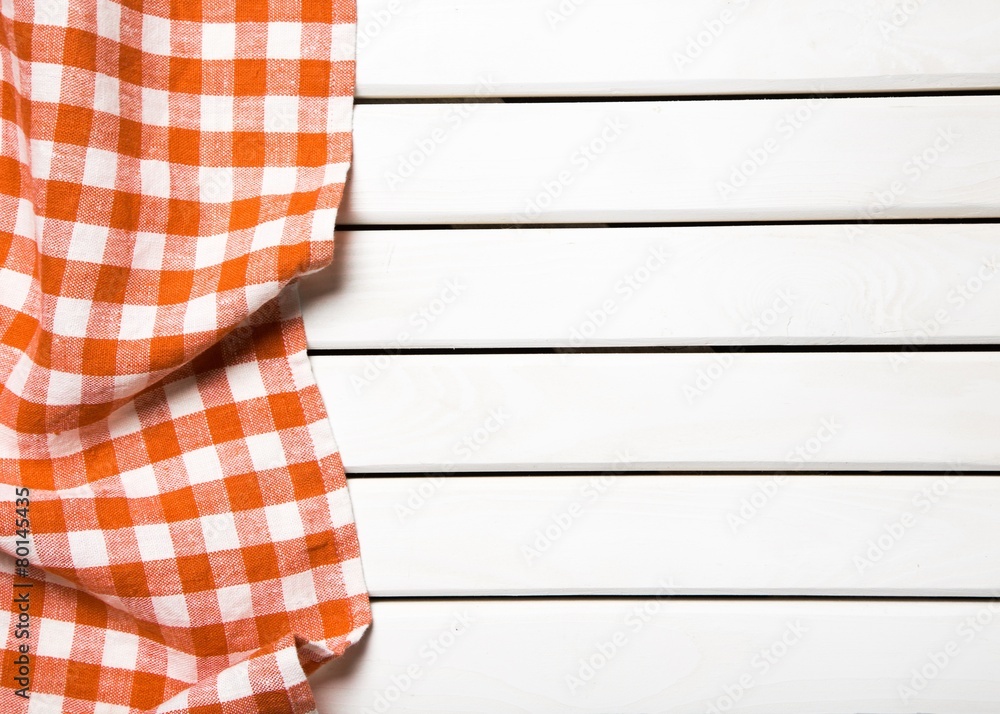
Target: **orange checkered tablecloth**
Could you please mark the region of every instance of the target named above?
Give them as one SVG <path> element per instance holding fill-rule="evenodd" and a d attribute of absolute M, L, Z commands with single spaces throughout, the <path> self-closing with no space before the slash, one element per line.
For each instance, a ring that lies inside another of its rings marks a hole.
<path fill-rule="evenodd" d="M 0 713 L 51 712 L 312 712 L 315 707 L 305 675 L 359 638 L 371 620 L 344 471 L 308 361 L 294 280 L 331 261 L 334 222 L 350 159 L 355 30 L 354 0 L 0 0 L 0 620 L 4 651 L 0 677 Z"/>

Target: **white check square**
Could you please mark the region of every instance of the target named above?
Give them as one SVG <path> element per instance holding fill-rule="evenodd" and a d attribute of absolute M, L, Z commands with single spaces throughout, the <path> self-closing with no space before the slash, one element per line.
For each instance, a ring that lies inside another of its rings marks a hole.
<path fill-rule="evenodd" d="M 73 225 L 71 238 L 66 257 L 70 260 L 94 263 L 102 263 L 109 231 L 107 227 L 78 222 Z"/>
<path fill-rule="evenodd" d="M 168 162 L 153 160 L 140 160 L 140 185 L 143 193 L 150 196 L 165 198 L 170 197 L 170 166 Z"/>
<path fill-rule="evenodd" d="M 94 106 L 95 110 L 104 112 L 118 116 L 120 110 L 119 99 L 119 82 L 117 78 L 101 73 L 96 73 L 95 78 Z"/>
<path fill-rule="evenodd" d="M 245 440 L 255 471 L 262 471 L 273 468 L 279 467 L 285 463 L 285 454 L 283 445 L 279 434 L 275 432 L 267 432 L 246 437 Z"/>
<path fill-rule="evenodd" d="M 130 340 L 149 339 L 153 337 L 155 330 L 158 307 L 154 305 L 141 305 L 125 303 L 122 307 L 122 313 L 119 331 L 119 339 Z"/>
<path fill-rule="evenodd" d="M 223 587 L 216 590 L 221 615 L 224 622 L 230 622 L 251 617 L 253 616 L 253 612 L 251 596 L 251 588 L 249 584 L 244 583 L 227 587 Z"/>
<path fill-rule="evenodd" d="M 318 603 L 312 570 L 299 573 L 281 578 L 283 600 L 287 610 L 292 611 L 312 607 Z"/>
<path fill-rule="evenodd" d="M 234 101 L 232 96 L 202 95 L 200 99 L 200 127 L 202 131 L 231 132 L 234 128 Z"/>
<path fill-rule="evenodd" d="M 175 552 L 169 526 L 161 523 L 157 524 L 138 525 L 133 527 L 137 540 L 138 548 L 143 561 L 151 561 L 175 558 Z"/>
<path fill-rule="evenodd" d="M 98 36 L 110 39 L 116 42 L 120 40 L 121 9 L 121 5 L 113 0 L 97 0 L 96 14 L 97 22 L 97 32 Z"/>
<path fill-rule="evenodd" d="M 217 677 L 217 689 L 219 701 L 223 703 L 252 696 L 253 692 L 249 674 L 249 660 L 244 660 L 222 671 Z"/>
<path fill-rule="evenodd" d="M 61 659 L 68 659 L 71 653 L 75 627 L 74 623 L 42 617 L 37 638 L 37 655 L 45 657 L 51 657 Z"/>
<path fill-rule="evenodd" d="M 150 598 L 159 624 L 176 627 L 186 627 L 190 625 L 190 619 L 187 607 L 187 601 L 185 596 L 181 594 L 166 596 L 154 596 Z"/>
<path fill-rule="evenodd" d="M 217 480 L 223 472 L 218 453 L 213 445 L 183 453 L 182 458 L 189 478 L 192 484 L 204 483 Z"/>
<path fill-rule="evenodd" d="M 130 633 L 107 629 L 105 633 L 104 645 L 102 653 L 102 666 L 130 670 L 135 670 L 138 658 L 139 640 L 137 635 Z"/>
<path fill-rule="evenodd" d="M 273 541 L 280 542 L 304 537 L 304 530 L 301 516 L 297 503 L 293 502 L 283 504 L 268 506 L 264 508 L 269 530 Z"/>
<path fill-rule="evenodd" d="M 268 391 L 262 377 L 259 364 L 254 361 L 230 365 L 226 366 L 226 375 L 234 401 L 242 401 L 268 396 Z"/>
<path fill-rule="evenodd" d="M 142 122 L 155 126 L 167 126 L 169 118 L 169 93 L 165 90 L 159 90 L 143 87 L 141 91 L 142 96 L 141 103 Z"/>
<path fill-rule="evenodd" d="M 188 300 L 185 312 L 183 330 L 188 334 L 197 332 L 212 331 L 218 328 L 217 315 L 217 307 L 218 295 L 213 293 Z"/>
<path fill-rule="evenodd" d="M 144 52 L 167 56 L 171 55 L 170 32 L 170 22 L 169 18 L 157 16 L 151 13 L 143 13 L 142 18 L 142 48 Z"/>
<path fill-rule="evenodd" d="M 63 69 L 62 65 L 46 63 L 31 63 L 31 100 L 37 102 L 45 102 L 56 103 L 60 102 L 62 73 Z"/>
<path fill-rule="evenodd" d="M 109 558 L 103 531 L 99 530 L 88 530 L 86 531 L 71 531 L 67 533 L 70 549 L 70 553 L 73 565 L 78 568 L 97 567 L 108 566 Z"/>
<path fill-rule="evenodd" d="M 54 370 L 50 370 L 47 394 L 47 404 L 51 406 L 74 405 L 82 403 L 83 391 L 83 375 L 76 373 L 71 373 Z"/>
<path fill-rule="evenodd" d="M 294 167 L 264 167 L 262 175 L 262 195 L 283 195 L 292 193 L 295 189 L 297 177 L 297 169 Z"/>
<path fill-rule="evenodd" d="M 270 59 L 297 59 L 301 57 L 302 50 L 301 45 L 301 24 L 294 22 L 273 22 L 268 24 L 266 56 Z"/>
<path fill-rule="evenodd" d="M 57 297 L 55 309 L 53 313 L 53 331 L 55 335 L 70 337 L 84 337 L 87 333 L 87 329 L 92 302 L 87 300 L 63 297 Z"/>
<path fill-rule="evenodd" d="M 236 529 L 233 513 L 221 513 L 216 515 L 204 516 L 199 519 L 204 537 L 207 552 L 215 552 L 240 548 L 240 541 Z"/>
<path fill-rule="evenodd" d="M 202 33 L 202 59 L 209 60 L 231 60 L 235 58 L 236 52 L 236 23 L 203 23 L 201 27 Z"/>
<path fill-rule="evenodd" d="M 84 184 L 97 187 L 114 189 L 117 170 L 118 154 L 115 152 L 89 147 L 86 151 L 83 180 Z"/>

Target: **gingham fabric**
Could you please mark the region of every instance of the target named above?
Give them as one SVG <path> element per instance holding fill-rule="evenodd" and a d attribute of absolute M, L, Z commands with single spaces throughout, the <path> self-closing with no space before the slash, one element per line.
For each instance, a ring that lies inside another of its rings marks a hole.
<path fill-rule="evenodd" d="M 0 689 L 0 713 L 81 712 L 305 713 L 316 709 L 305 675 L 359 638 L 371 619 L 344 474 L 310 368 L 293 281 L 331 261 L 334 220 L 350 158 L 355 9 L 350 0 L 0 0 L 0 594 L 0 636 L 4 644 Z"/>

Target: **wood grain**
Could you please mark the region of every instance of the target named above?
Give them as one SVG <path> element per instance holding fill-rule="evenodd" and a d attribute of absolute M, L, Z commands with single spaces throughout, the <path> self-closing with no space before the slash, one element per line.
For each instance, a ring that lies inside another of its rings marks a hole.
<path fill-rule="evenodd" d="M 354 478 L 350 482 L 367 583 L 374 597 L 476 596 L 655 595 L 668 577 L 676 595 L 940 596 L 988 597 L 1000 591 L 1000 527 L 995 516 L 1000 508 L 1000 478 L 940 473 L 926 476 L 822 476 L 758 475 L 638 476 L 609 472 L 585 476 Z"/>
<path fill-rule="evenodd" d="M 363 97 L 404 97 L 713 94 L 837 91 L 909 91 L 923 89 L 987 88 L 1000 86 L 1000 57 L 995 50 L 998 23 L 995 6 L 987 0 L 923 0 L 904 3 L 891 0 L 741 0 L 730 3 L 696 3 L 677 0 L 359 0 L 358 94 Z"/>
<path fill-rule="evenodd" d="M 348 349 L 632 346 L 850 344 L 924 344 L 997 343 L 1000 339 L 1000 230 L 996 224 L 826 225 L 715 226 L 659 228 L 593 229 L 368 231 L 338 233 L 336 260 L 330 269 L 305 279 L 301 290 L 309 347 L 316 349 Z"/>
<path fill-rule="evenodd" d="M 320 714 L 400 711 L 415 714 L 521 714 L 526 711 L 553 714 L 649 714 L 702 714 L 726 711 L 746 714 L 853 714 L 872 711 L 882 714 L 993 714 L 1000 699 L 1000 670 L 995 665 L 1000 640 L 995 602 L 957 601 L 914 602 L 793 600 L 514 600 L 375 601 L 373 627 L 365 640 L 311 678 Z M 913 679 L 925 667 L 935 677 Z M 589 673 L 583 666 L 592 659 L 598 667 Z"/>
<path fill-rule="evenodd" d="M 846 220 L 867 223 L 883 219 L 1000 217 L 1000 132 L 995 131 L 1000 102 L 999 96 L 933 96 L 884 98 L 492 104 L 382 104 L 357 106 L 354 125 L 355 159 L 340 219 L 343 224 L 502 224 L 559 223 Z"/>
<path fill-rule="evenodd" d="M 344 356 L 313 357 L 313 364 L 348 471 L 356 472 L 497 471 L 635 469 L 872 470 L 980 470 L 1000 467 L 1000 355 L 990 352 L 749 353 L 503 354 Z"/>

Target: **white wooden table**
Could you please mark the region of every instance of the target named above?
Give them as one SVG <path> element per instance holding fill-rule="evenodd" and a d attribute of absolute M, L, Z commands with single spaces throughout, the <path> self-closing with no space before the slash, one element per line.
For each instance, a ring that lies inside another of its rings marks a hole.
<path fill-rule="evenodd" d="M 360 0 L 356 149 L 333 267 L 303 285 L 309 347 L 347 470 L 376 623 L 364 642 L 314 678 L 321 714 L 406 713 L 779 714 L 996 714 L 1000 704 L 1000 226 L 1000 2 L 987 0 Z"/>

